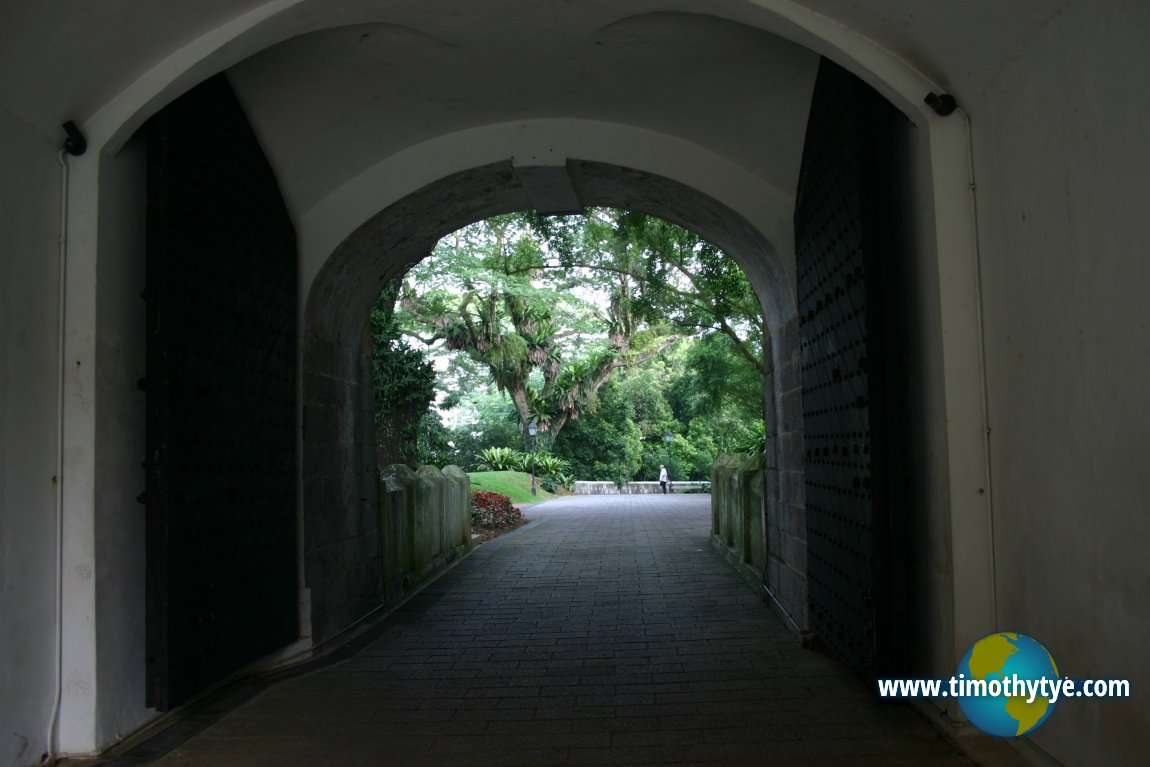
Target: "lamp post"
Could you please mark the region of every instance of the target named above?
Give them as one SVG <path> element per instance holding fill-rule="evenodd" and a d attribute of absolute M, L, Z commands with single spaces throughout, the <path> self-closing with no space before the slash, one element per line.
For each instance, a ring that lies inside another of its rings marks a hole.
<path fill-rule="evenodd" d="M 532 495 L 536 495 L 537 491 L 535 470 L 536 466 L 536 438 L 538 431 L 538 427 L 537 422 L 533 420 L 528 425 L 528 432 L 531 439 L 532 460 L 531 467 L 531 486 L 530 490 Z"/>
<path fill-rule="evenodd" d="M 663 437 L 666 444 L 666 458 L 665 462 L 668 467 L 670 466 L 670 446 L 673 440 L 674 436 L 669 430 L 664 433 Z M 670 490 L 673 483 L 668 476 L 668 490 Z M 671 473 L 668 468 L 668 475 Z"/>

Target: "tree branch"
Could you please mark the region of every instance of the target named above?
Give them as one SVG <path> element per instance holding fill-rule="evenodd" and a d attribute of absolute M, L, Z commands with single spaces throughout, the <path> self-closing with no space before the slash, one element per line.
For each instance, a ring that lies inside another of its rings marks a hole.
<path fill-rule="evenodd" d="M 436 342 L 445 338 L 445 336 L 441 334 L 436 334 L 429 337 L 424 337 L 413 331 L 401 330 L 401 335 L 417 340 L 426 345 L 430 346 Z"/>

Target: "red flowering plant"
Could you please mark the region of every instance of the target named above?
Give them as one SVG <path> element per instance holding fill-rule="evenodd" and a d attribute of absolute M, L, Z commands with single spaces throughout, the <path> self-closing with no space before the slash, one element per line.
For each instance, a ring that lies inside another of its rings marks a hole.
<path fill-rule="evenodd" d="M 513 506 L 509 497 L 499 493 L 483 491 L 473 491 L 472 496 L 471 513 L 473 527 L 496 529 L 507 529 L 516 527 L 523 519 L 522 512 Z"/>

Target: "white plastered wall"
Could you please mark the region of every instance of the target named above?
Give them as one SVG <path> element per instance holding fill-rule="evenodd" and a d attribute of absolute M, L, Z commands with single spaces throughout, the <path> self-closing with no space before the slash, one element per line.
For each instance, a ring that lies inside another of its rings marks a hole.
<path fill-rule="evenodd" d="M 68 249 L 65 285 L 63 434 L 52 424 L 44 436 L 62 440 L 63 482 L 61 554 L 62 620 L 60 707 L 54 726 L 56 754 L 90 754 L 131 732 L 154 714 L 143 706 L 144 565 L 143 510 L 134 498 L 143 488 L 143 399 L 134 382 L 143 375 L 143 303 L 138 295 L 143 286 L 144 220 L 146 205 L 144 158 L 139 145 L 131 142 L 119 157 L 102 157 L 91 146 L 85 156 L 69 158 Z M 33 629 L 42 647 L 55 654 L 55 613 L 50 595 L 43 603 L 50 616 Z M 54 534 L 44 553 L 42 587 L 52 590 L 57 578 Z M 35 694 L 54 700 L 57 682 L 54 672 L 38 676 Z M 56 308 L 58 284 L 43 302 Z M 50 717 L 45 716 L 40 726 L 47 736 Z"/>
<path fill-rule="evenodd" d="M 145 427 L 144 394 L 136 385 L 145 372 L 145 304 L 140 295 L 145 286 L 146 190 L 146 156 L 143 138 L 138 136 L 114 157 L 102 159 L 99 245 L 96 379 L 97 402 L 95 514 L 96 614 L 101 617 L 97 627 L 96 682 L 99 695 L 115 705 L 97 705 L 96 740 L 100 743 L 114 742 L 135 730 L 154 713 L 143 707 L 145 676 L 145 514 L 136 496 L 144 490 Z"/>
<path fill-rule="evenodd" d="M 906 420 L 906 435 L 919 457 L 917 466 L 922 473 L 910 478 L 907 539 L 915 549 L 905 553 L 909 564 L 910 611 L 914 618 L 911 641 L 915 654 L 914 674 L 929 677 L 944 677 L 952 674 L 955 660 L 955 615 L 949 493 L 950 489 L 944 371 L 937 245 L 934 238 L 934 205 L 931 191 L 929 137 L 922 129 L 908 125 L 904 139 L 913 149 L 909 153 L 907 167 L 902 168 L 900 205 L 904 206 L 905 241 L 910 243 L 913 256 L 904 266 L 904 274 L 893 275 L 898 284 L 893 293 L 902 303 L 902 316 L 915 318 L 894 331 L 908 360 L 899 362 L 912 376 L 901 414 Z M 949 716 L 959 716 L 953 705 L 946 710 Z"/>
<path fill-rule="evenodd" d="M 90 147 L 87 156 L 69 159 L 68 253 L 65 286 L 63 434 L 63 507 L 61 585 L 63 595 L 61 616 L 62 654 L 60 714 L 56 724 L 56 751 L 65 754 L 90 752 L 96 742 L 98 691 L 96 673 L 97 631 L 103 620 L 118 620 L 116 615 L 101 616 L 97 613 L 95 528 L 96 442 L 97 273 L 99 186 L 99 158 Z"/>
<path fill-rule="evenodd" d="M 55 656 L 55 508 L 57 463 L 58 247 L 60 176 L 55 141 L 0 110 L 0 245 L 0 651 L 0 766 L 19 767 L 35 763 L 47 749 L 49 722 L 54 696 Z"/>
<path fill-rule="evenodd" d="M 1048 723 L 1026 740 L 1067 765 L 1141 765 L 1150 753 L 1150 665 L 1146 660 L 1146 638 L 1150 636 L 1150 575 L 1146 565 L 1150 534 L 1146 474 L 1150 461 L 1150 310 L 1150 241 L 1146 225 L 1150 164 L 1146 128 L 1150 123 L 1150 51 L 1144 37 L 1150 26 L 1150 7 L 1139 0 L 1120 0 L 1069 11 L 1051 21 L 1004 69 L 995 88 L 979 98 L 975 121 L 995 516 L 998 626 L 1031 634 L 1048 647 L 1063 673 L 1075 677 L 1132 679 L 1134 697 L 1121 701 L 1062 700 Z"/>

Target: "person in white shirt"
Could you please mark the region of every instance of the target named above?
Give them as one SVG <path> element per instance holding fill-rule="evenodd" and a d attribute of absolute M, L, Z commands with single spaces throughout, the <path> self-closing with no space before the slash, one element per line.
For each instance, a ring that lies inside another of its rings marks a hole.
<path fill-rule="evenodd" d="M 668 493 L 669 477 L 668 472 L 664 465 L 660 465 L 659 483 L 663 494 Z"/>

